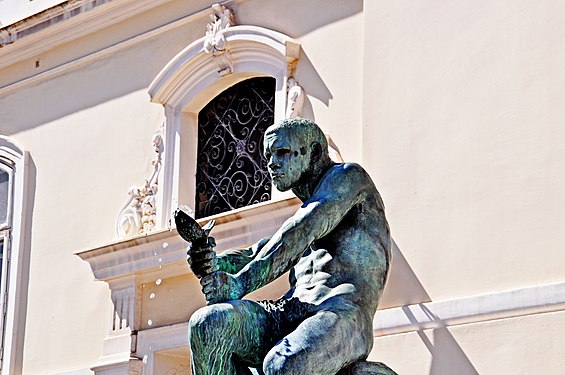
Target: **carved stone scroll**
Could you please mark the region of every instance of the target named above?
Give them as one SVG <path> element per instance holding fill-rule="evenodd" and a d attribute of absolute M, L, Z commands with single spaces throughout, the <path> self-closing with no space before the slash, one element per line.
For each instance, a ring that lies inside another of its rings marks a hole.
<path fill-rule="evenodd" d="M 296 80 L 291 76 L 287 81 L 287 105 L 285 114 L 286 118 L 294 118 L 300 116 L 303 108 L 304 102 L 304 91 L 301 86 L 299 86 Z"/>
<path fill-rule="evenodd" d="M 231 26 L 235 25 L 235 20 L 232 11 L 224 6 L 219 4 L 215 4 L 211 6 L 213 12 L 210 16 L 211 21 L 207 25 L 207 29 L 203 48 L 205 52 L 212 56 L 219 69 L 217 73 L 221 76 L 233 73 L 234 65 L 230 52 L 226 45 L 226 40 L 224 35 L 224 31 Z"/>
<path fill-rule="evenodd" d="M 154 134 L 152 141 L 156 157 L 152 162 L 154 168 L 152 174 L 149 179 L 146 179 L 143 186 L 133 186 L 128 191 L 129 198 L 123 206 L 118 215 L 116 226 L 116 233 L 120 239 L 151 232 L 156 227 L 156 197 L 158 186 L 158 175 L 161 167 L 161 163 L 163 148 L 162 130 L 161 129 Z"/>

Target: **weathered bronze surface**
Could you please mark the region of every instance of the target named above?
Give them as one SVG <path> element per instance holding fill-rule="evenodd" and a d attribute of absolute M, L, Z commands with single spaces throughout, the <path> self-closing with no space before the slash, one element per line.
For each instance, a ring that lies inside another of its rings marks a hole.
<path fill-rule="evenodd" d="M 295 118 L 282 121 L 266 130 L 264 141 L 264 150 L 273 184 L 281 191 L 292 190 L 304 205 L 270 238 L 264 239 L 246 249 L 233 249 L 215 257 L 212 237 L 204 237 L 188 223 L 176 218 L 179 233 L 197 233 L 198 240 L 182 237 L 193 242 L 189 252 L 189 263 L 199 279 L 209 305 L 194 313 L 189 323 L 192 369 L 194 374 L 249 374 L 249 366 L 264 374 L 395 374 L 384 364 L 365 362 L 373 344 L 372 321 L 387 278 L 391 258 L 391 240 L 382 200 L 369 175 L 356 163 L 333 163 L 329 157 L 326 138 L 318 126 L 309 120 Z M 240 300 L 243 296 L 269 283 L 289 270 L 290 290 L 277 301 L 260 301 Z"/>

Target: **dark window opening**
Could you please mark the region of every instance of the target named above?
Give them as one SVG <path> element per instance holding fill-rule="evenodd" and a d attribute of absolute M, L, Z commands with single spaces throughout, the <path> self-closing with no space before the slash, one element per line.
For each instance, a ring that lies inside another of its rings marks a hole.
<path fill-rule="evenodd" d="M 262 77 L 245 80 L 229 88 L 216 97 L 198 113 L 198 155 L 196 181 L 196 218 L 209 216 L 252 204 L 266 201 L 271 198 L 271 180 L 266 167 L 267 162 L 263 154 L 263 139 L 265 131 L 274 121 L 274 107 L 275 79 L 270 77 Z"/>

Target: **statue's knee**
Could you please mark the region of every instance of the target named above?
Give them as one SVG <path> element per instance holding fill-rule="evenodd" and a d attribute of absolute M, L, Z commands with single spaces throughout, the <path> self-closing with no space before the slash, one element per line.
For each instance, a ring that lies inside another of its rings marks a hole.
<path fill-rule="evenodd" d="M 218 330 L 221 330 L 222 325 L 226 320 L 226 314 L 224 310 L 216 304 L 211 306 L 206 306 L 194 312 L 189 321 L 188 328 L 189 326 L 189 338 L 191 343 L 201 343 L 212 339 L 215 335 L 219 334 Z"/>
<path fill-rule="evenodd" d="M 278 350 L 271 350 L 267 355 L 264 360 L 263 365 L 263 371 L 265 375 L 297 374 L 301 373 L 300 369 L 303 367 L 299 364 L 300 358 L 296 353 L 282 353 Z"/>

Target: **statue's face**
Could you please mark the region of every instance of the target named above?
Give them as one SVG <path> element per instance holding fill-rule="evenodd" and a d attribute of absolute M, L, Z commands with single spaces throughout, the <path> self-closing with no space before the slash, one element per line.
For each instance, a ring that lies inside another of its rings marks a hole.
<path fill-rule="evenodd" d="M 281 191 L 286 191 L 297 186 L 300 181 L 303 174 L 307 172 L 310 161 L 310 148 L 303 145 L 300 139 L 296 139 L 285 129 L 281 129 L 265 135 L 264 144 L 265 156 L 268 162 L 268 169 L 274 185 Z"/>

